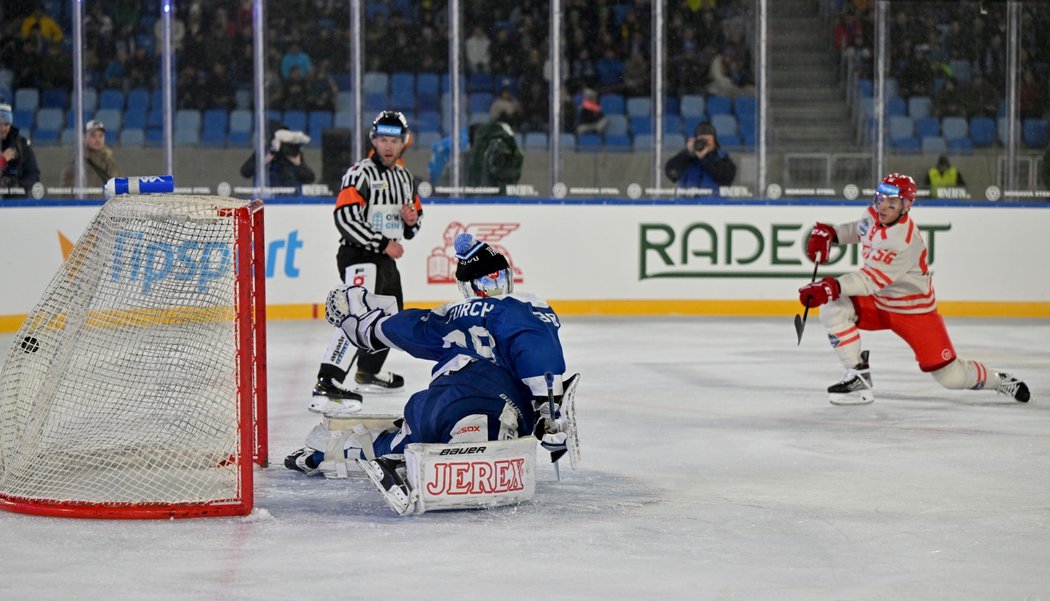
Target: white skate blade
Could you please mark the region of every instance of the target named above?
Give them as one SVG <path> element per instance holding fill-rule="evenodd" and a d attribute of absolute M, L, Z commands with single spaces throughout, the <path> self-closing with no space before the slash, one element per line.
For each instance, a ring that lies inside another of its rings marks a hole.
<path fill-rule="evenodd" d="M 322 414 L 326 417 L 346 417 L 357 413 L 361 411 L 364 405 L 361 400 L 347 399 L 340 401 L 335 401 L 325 397 L 313 397 L 308 407 L 309 411 Z"/>
<path fill-rule="evenodd" d="M 404 388 L 403 386 L 398 388 L 389 388 L 371 384 L 359 384 L 355 382 L 353 385 L 353 391 L 362 394 L 391 394 L 401 392 Z"/>
<path fill-rule="evenodd" d="M 848 393 L 829 393 L 829 402 L 834 405 L 844 406 L 857 405 L 865 405 L 873 403 L 874 399 L 873 391 L 867 390 L 862 390 Z"/>

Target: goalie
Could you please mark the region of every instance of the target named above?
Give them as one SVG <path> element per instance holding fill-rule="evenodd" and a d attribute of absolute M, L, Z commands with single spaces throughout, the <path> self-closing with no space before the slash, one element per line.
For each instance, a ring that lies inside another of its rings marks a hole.
<path fill-rule="evenodd" d="M 463 233 L 454 241 L 458 262 L 456 276 L 466 300 L 452 302 L 431 310 L 409 309 L 398 313 L 393 298 L 370 294 L 362 287 L 344 286 L 330 291 L 326 307 L 327 321 L 342 329 L 354 346 L 367 351 L 397 348 L 415 357 L 436 362 L 429 387 L 413 394 L 404 408 L 403 418 L 376 428 L 356 427 L 341 446 L 346 459 L 330 456 L 339 450 L 328 445 L 332 433 L 324 422 L 307 437 L 307 446 L 286 457 L 285 466 L 310 475 L 346 470 L 346 463 L 356 461 L 398 514 L 411 512 L 415 495 L 407 478 L 403 455 L 410 443 L 482 443 L 490 441 L 511 441 L 535 434 L 555 461 L 570 450 L 570 460 L 575 462 L 575 419 L 570 406 L 578 374 L 563 380 L 565 364 L 559 336 L 560 320 L 546 301 L 528 294 L 513 293 L 513 273 L 505 255 Z M 567 411 L 560 410 L 563 397 Z"/>

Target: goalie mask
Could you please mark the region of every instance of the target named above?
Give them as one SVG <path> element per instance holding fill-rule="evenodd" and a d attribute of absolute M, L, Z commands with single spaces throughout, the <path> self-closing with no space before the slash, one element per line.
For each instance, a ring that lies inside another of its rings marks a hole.
<path fill-rule="evenodd" d="M 508 294 L 513 291 L 513 276 L 509 263 L 504 255 L 495 250 L 484 242 L 475 240 L 470 234 L 463 233 L 457 236 L 454 242 L 454 247 L 459 263 L 456 270 L 456 277 L 459 287 L 465 298 L 480 297 L 484 298 Z"/>

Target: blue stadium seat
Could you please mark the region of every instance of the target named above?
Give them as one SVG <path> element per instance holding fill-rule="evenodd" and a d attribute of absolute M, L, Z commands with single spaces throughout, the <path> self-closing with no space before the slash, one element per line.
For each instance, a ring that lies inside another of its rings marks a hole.
<path fill-rule="evenodd" d="M 151 127 L 146 129 L 146 138 L 145 142 L 147 147 L 155 147 L 160 146 L 163 142 L 163 130 L 159 128 Z"/>
<path fill-rule="evenodd" d="M 857 80 L 857 88 L 862 97 L 873 97 L 874 93 L 874 84 L 872 79 L 866 78 L 862 78 Z"/>
<path fill-rule="evenodd" d="M 54 107 L 41 108 L 36 115 L 35 137 L 39 137 L 41 131 L 55 132 L 57 140 L 58 133 L 64 128 L 64 116 L 62 108 Z"/>
<path fill-rule="evenodd" d="M 680 115 L 680 103 L 678 98 L 674 96 L 665 96 L 664 101 L 664 110 L 665 114 Z"/>
<path fill-rule="evenodd" d="M 941 134 L 944 138 L 946 142 L 950 144 L 953 140 L 969 137 L 969 128 L 966 119 L 962 117 L 946 117 L 942 120 L 941 127 Z"/>
<path fill-rule="evenodd" d="M 23 135 L 28 137 L 35 123 L 36 114 L 36 110 L 30 109 L 19 109 L 15 108 L 13 112 L 13 124 L 20 129 Z"/>
<path fill-rule="evenodd" d="M 911 96 L 908 100 L 908 115 L 915 119 L 917 119 L 930 116 L 932 111 L 932 97 L 923 95 Z"/>
<path fill-rule="evenodd" d="M 624 97 L 620 94 L 606 94 L 600 97 L 599 102 L 603 112 L 607 115 L 613 115 L 617 114 L 621 115 L 625 113 L 625 102 Z"/>
<path fill-rule="evenodd" d="M 441 132 L 441 119 L 440 114 L 436 111 L 423 111 L 419 113 L 413 128 L 421 133 L 430 132 Z"/>
<path fill-rule="evenodd" d="M 76 128 L 76 121 L 75 123 L 76 114 L 75 109 L 70 108 L 66 113 L 65 128 Z M 86 124 L 93 116 L 96 111 L 89 111 L 86 107 L 82 114 L 83 124 Z"/>
<path fill-rule="evenodd" d="M 921 137 L 921 150 L 924 155 L 938 155 L 945 154 L 948 149 L 944 138 L 938 135 L 939 136 L 925 136 Z"/>
<path fill-rule="evenodd" d="M 680 134 L 683 130 L 682 118 L 675 114 L 665 114 L 664 117 L 663 127 L 665 135 L 668 134 Z"/>
<path fill-rule="evenodd" d="M 125 148 L 139 148 L 143 146 L 145 142 L 145 130 L 138 128 L 126 128 L 121 133 L 119 139 L 120 145 Z"/>
<path fill-rule="evenodd" d="M 366 72 L 363 77 L 362 87 L 364 93 L 381 93 L 385 96 L 389 90 L 389 77 L 386 73 L 376 72 Z"/>
<path fill-rule="evenodd" d="M 334 121 L 334 113 L 330 111 L 323 111 L 311 111 L 308 116 L 308 133 L 311 137 L 310 147 L 320 147 L 324 130 L 332 128 Z"/>
<path fill-rule="evenodd" d="M 434 73 L 419 73 L 416 78 L 416 91 L 417 109 L 421 111 L 425 110 L 432 111 L 438 110 L 440 98 L 440 80 L 438 74 Z"/>
<path fill-rule="evenodd" d="M 715 127 L 720 143 L 727 145 L 725 141 L 726 137 L 730 136 L 737 137 L 737 120 L 733 115 L 727 114 L 715 114 L 711 116 L 711 124 Z"/>
<path fill-rule="evenodd" d="M 548 137 L 546 132 L 527 132 L 524 137 L 524 148 L 527 150 L 546 150 L 548 146 Z"/>
<path fill-rule="evenodd" d="M 41 109 L 53 108 L 63 110 L 69 106 L 69 94 L 66 89 L 58 88 L 50 88 L 44 90 L 41 96 L 40 105 Z"/>
<path fill-rule="evenodd" d="M 487 111 L 474 111 L 469 114 L 468 125 L 483 124 L 489 122 L 489 116 Z"/>
<path fill-rule="evenodd" d="M 608 122 L 605 132 L 608 141 L 608 136 L 618 136 L 627 135 L 628 133 L 629 124 L 626 116 L 622 114 L 615 114 L 607 116 Z"/>
<path fill-rule="evenodd" d="M 199 143 L 202 120 L 202 115 L 201 111 L 193 109 L 181 109 L 176 112 L 174 126 L 174 142 L 178 145 L 186 145 L 195 146 Z"/>
<path fill-rule="evenodd" d="M 685 136 L 681 134 L 665 134 L 663 140 L 663 150 L 678 151 L 685 148 L 686 142 Z"/>
<path fill-rule="evenodd" d="M 597 152 L 601 150 L 602 144 L 602 139 L 600 135 L 595 133 L 587 133 L 577 136 L 576 145 L 577 150 L 583 152 Z"/>
<path fill-rule="evenodd" d="M 333 78 L 336 83 L 339 92 L 351 91 L 353 86 L 353 82 L 351 74 L 346 72 L 342 72 L 338 73 L 334 73 Z"/>
<path fill-rule="evenodd" d="M 202 121 L 202 128 L 200 141 L 203 146 L 210 147 L 225 147 L 228 130 L 229 115 L 226 109 L 219 108 L 204 110 Z"/>
<path fill-rule="evenodd" d="M 147 125 L 147 112 L 145 108 L 140 107 L 138 108 L 130 108 L 124 112 L 124 127 L 126 128 L 146 130 Z"/>
<path fill-rule="evenodd" d="M 889 117 L 889 136 L 892 147 L 901 151 L 917 151 L 920 146 L 919 139 L 915 137 L 914 130 L 914 121 L 909 117 L 905 115 L 895 115 Z"/>
<path fill-rule="evenodd" d="M 123 127 L 123 114 L 122 110 L 116 109 L 110 109 L 102 108 L 95 113 L 94 119 L 101 120 L 107 132 L 112 135 L 118 134 Z"/>
<path fill-rule="evenodd" d="M 990 146 L 995 143 L 995 120 L 989 117 L 974 117 L 970 119 L 970 138 L 973 142 L 973 145 L 980 148 Z"/>
<path fill-rule="evenodd" d="M 94 113 L 98 107 L 98 93 L 95 88 L 87 87 L 83 91 L 83 109 L 90 113 Z M 70 106 L 72 108 L 72 98 Z"/>
<path fill-rule="evenodd" d="M 636 136 L 640 134 L 647 135 L 651 135 L 653 131 L 652 122 L 651 118 L 648 116 L 641 116 L 637 117 L 632 117 L 629 119 L 631 132 Z"/>
<path fill-rule="evenodd" d="M 644 117 L 648 118 L 652 112 L 652 105 L 650 97 L 631 97 L 626 100 L 626 112 L 629 117 Z"/>
<path fill-rule="evenodd" d="M 478 74 L 473 74 L 468 77 L 466 91 L 470 93 L 479 92 L 487 92 L 491 93 L 494 91 L 495 81 L 492 75 L 484 73 L 476 73 Z"/>
<path fill-rule="evenodd" d="M 40 106 L 40 93 L 38 89 L 34 88 L 21 88 L 15 91 L 13 108 L 16 110 L 26 110 L 35 112 Z"/>
<path fill-rule="evenodd" d="M 737 96 L 734 100 L 734 114 L 739 117 L 746 114 L 753 119 L 757 109 L 757 100 L 755 96 Z"/>
<path fill-rule="evenodd" d="M 283 113 L 282 122 L 286 125 L 289 130 L 306 132 L 308 125 L 308 120 L 306 112 L 302 110 L 288 110 Z"/>
<path fill-rule="evenodd" d="M 703 96 L 697 95 L 686 95 L 681 98 L 680 111 L 682 116 L 686 118 L 695 117 L 703 117 L 705 114 L 705 100 Z"/>
<path fill-rule="evenodd" d="M 633 148 L 635 152 L 646 151 L 652 150 L 654 145 L 653 136 L 650 134 L 636 134 L 633 137 Z"/>
<path fill-rule="evenodd" d="M 102 90 L 99 99 L 99 109 L 109 109 L 124 110 L 126 101 L 124 90 L 115 88 L 109 88 Z"/>
<path fill-rule="evenodd" d="M 895 116 L 904 116 L 908 115 L 907 104 L 905 100 L 902 97 L 895 95 L 888 97 L 886 109 L 886 116 L 890 117 Z"/>
<path fill-rule="evenodd" d="M 365 112 L 370 120 L 380 111 L 386 110 L 387 106 L 387 93 L 371 92 L 366 92 L 364 95 L 364 102 Z"/>
<path fill-rule="evenodd" d="M 127 97 L 127 107 L 129 110 L 134 109 L 141 109 L 146 112 L 150 108 L 151 98 L 151 92 L 145 88 L 134 88 L 129 91 Z"/>
<path fill-rule="evenodd" d="M 732 114 L 732 102 L 730 98 L 721 96 L 713 95 L 707 98 L 706 105 L 708 115 L 727 114 Z"/>
<path fill-rule="evenodd" d="M 1022 121 L 1022 138 L 1027 147 L 1041 149 L 1046 148 L 1048 141 L 1048 130 L 1047 123 L 1044 119 L 1038 118 L 1029 118 Z"/>
<path fill-rule="evenodd" d="M 39 146 L 56 146 L 59 142 L 60 130 L 38 130 L 33 132 L 32 139 L 33 144 Z"/>
<path fill-rule="evenodd" d="M 918 118 L 913 117 L 915 126 L 915 133 L 920 139 L 926 137 L 941 135 L 941 129 L 940 122 L 936 117 L 927 116 Z"/>
<path fill-rule="evenodd" d="M 491 93 L 483 92 L 476 92 L 469 95 L 468 111 L 472 113 L 477 112 L 488 112 L 493 100 L 493 96 Z"/>

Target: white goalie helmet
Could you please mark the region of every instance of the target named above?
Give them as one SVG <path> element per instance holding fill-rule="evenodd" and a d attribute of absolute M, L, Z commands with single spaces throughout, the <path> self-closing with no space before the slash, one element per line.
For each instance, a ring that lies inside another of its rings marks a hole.
<path fill-rule="evenodd" d="M 465 298 L 501 296 L 513 292 L 513 272 L 505 256 L 494 249 L 484 242 L 475 240 L 470 234 L 463 233 L 457 236 L 454 242 L 454 246 L 459 263 L 456 270 L 456 277 L 461 292 Z"/>

